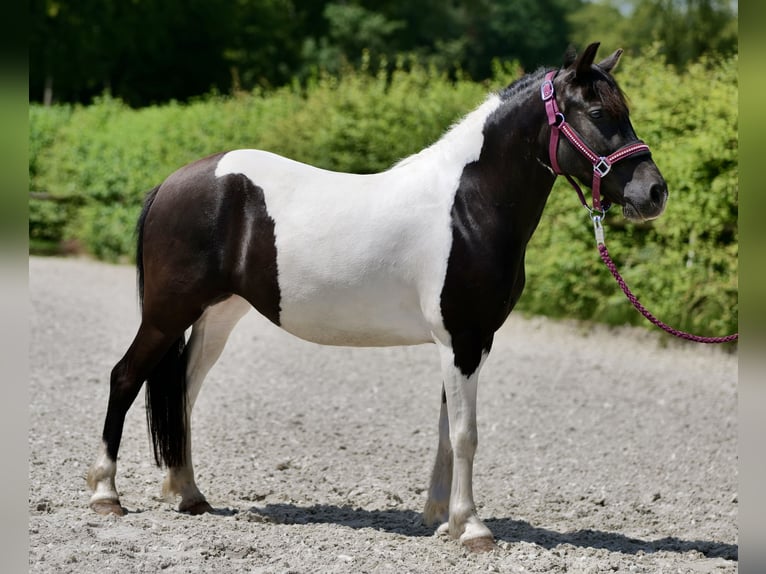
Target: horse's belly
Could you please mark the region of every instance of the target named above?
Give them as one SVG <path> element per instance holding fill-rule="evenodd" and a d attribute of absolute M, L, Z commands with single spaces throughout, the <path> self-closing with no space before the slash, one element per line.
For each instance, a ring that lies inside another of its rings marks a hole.
<path fill-rule="evenodd" d="M 288 296 L 281 301 L 280 326 L 287 331 L 303 339 L 324 345 L 357 346 L 384 346 L 420 344 L 433 341 L 431 328 L 422 311 L 417 295 L 385 280 L 365 287 L 355 286 L 351 288 L 342 286 L 307 288 L 300 298 Z"/>

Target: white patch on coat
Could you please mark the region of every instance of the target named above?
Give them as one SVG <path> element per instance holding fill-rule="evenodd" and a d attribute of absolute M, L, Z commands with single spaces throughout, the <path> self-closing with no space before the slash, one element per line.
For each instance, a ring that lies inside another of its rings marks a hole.
<path fill-rule="evenodd" d="M 441 319 L 440 298 L 452 241 L 451 210 L 464 166 L 478 159 L 483 145 L 483 128 L 489 115 L 497 109 L 502 100 L 495 94 L 451 129 L 437 143 L 380 174 L 358 175 L 326 171 L 261 150 L 235 150 L 221 157 L 215 175 L 242 174 L 263 190 L 267 211 L 275 222 L 281 327 L 299 337 L 322 344 L 364 346 L 417 344 L 447 338 Z"/>

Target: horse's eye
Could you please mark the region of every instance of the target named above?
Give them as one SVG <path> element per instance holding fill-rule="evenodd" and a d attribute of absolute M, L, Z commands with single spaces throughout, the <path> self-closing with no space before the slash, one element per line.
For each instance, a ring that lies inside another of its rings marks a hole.
<path fill-rule="evenodd" d="M 602 110 L 600 108 L 596 108 L 589 111 L 589 114 L 591 118 L 596 119 L 602 118 L 603 114 Z"/>

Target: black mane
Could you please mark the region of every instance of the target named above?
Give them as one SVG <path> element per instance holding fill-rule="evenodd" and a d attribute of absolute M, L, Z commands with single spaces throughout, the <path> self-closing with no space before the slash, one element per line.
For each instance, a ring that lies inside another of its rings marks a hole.
<path fill-rule="evenodd" d="M 549 70 L 544 68 L 540 68 L 534 72 L 527 74 L 512 82 L 497 95 L 504 101 L 508 101 L 518 94 L 527 90 L 530 85 L 541 82 L 544 76 Z"/>

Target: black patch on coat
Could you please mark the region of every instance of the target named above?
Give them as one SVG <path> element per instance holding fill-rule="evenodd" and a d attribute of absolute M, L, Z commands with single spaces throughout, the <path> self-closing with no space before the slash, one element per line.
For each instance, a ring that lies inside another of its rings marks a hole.
<path fill-rule="evenodd" d="M 265 202 L 263 190 L 242 174 L 232 174 L 216 177 L 215 170 L 223 154 L 216 154 L 182 168 L 167 178 L 155 195 L 151 208 L 144 218 L 143 243 L 144 313 L 154 314 L 154 323 L 163 324 L 182 316 L 185 329 L 205 308 L 236 294 L 242 296 L 267 318 L 278 325 L 280 320 L 280 292 L 278 283 L 274 220 L 270 217 Z"/>
<path fill-rule="evenodd" d="M 280 303 L 281 297 L 278 280 L 277 253 L 274 221 L 268 213 L 263 190 L 245 176 L 237 173 L 220 177 L 220 184 L 223 189 L 222 221 L 227 221 L 222 230 L 226 235 L 225 244 L 227 248 L 223 261 L 227 271 L 231 270 L 235 292 L 245 298 L 262 314 L 276 325 L 280 325 Z"/>
<path fill-rule="evenodd" d="M 490 352 L 494 334 L 502 325 L 520 297 L 525 284 L 524 259 L 527 244 L 538 223 L 555 178 L 537 159 L 547 153 L 547 142 L 541 138 L 542 126 L 546 126 L 544 108 L 539 101 L 539 82 L 544 71 L 540 70 L 534 79 L 527 78 L 505 91 L 501 98 L 503 102 L 486 120 L 483 130 L 484 140 L 479 159 L 464 167 L 451 210 L 452 243 L 440 303 L 444 326 L 450 334 L 455 364 L 464 376 L 472 375 L 480 365 L 482 354 Z"/>
<path fill-rule="evenodd" d="M 505 227 L 502 208 L 486 201 L 481 192 L 480 172 L 477 163 L 467 165 L 464 170 L 451 212 L 452 226 L 452 245 L 447 266 L 447 271 L 441 295 L 441 307 L 444 324 L 451 337 L 455 363 L 465 377 L 473 374 L 480 365 L 482 354 L 490 351 L 495 332 L 502 324 L 516 302 L 510 295 L 516 282 L 518 269 L 522 266 L 521 283 L 515 290 L 517 298 L 523 286 L 523 266 L 518 265 L 524 253 L 509 257 L 514 248 L 511 230 Z"/>

